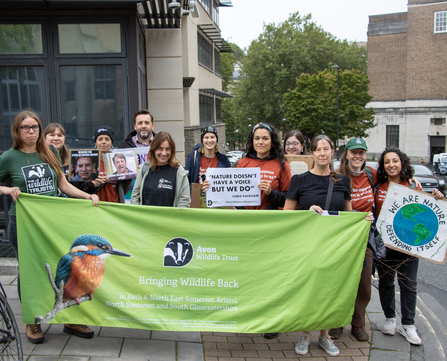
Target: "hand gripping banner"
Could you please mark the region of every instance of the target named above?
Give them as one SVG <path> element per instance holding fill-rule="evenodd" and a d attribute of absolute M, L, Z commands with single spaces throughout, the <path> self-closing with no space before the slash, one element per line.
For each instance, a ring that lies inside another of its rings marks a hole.
<path fill-rule="evenodd" d="M 311 211 L 280 211 L 191 209 L 139 206 L 101 202 L 99 207 L 93 207 L 91 201 L 21 194 L 17 206 L 17 217 L 23 322 L 30 324 L 35 322 L 70 323 L 171 331 L 224 331 L 242 333 L 277 332 L 329 329 L 350 324 L 363 263 L 370 224 L 364 220 L 366 213 L 341 212 L 339 216 L 321 216 Z"/>

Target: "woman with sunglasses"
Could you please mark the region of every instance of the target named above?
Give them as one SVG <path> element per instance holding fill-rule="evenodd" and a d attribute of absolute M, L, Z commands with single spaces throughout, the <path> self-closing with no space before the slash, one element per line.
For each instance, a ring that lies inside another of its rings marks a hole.
<path fill-rule="evenodd" d="M 307 155 L 308 153 L 306 149 L 306 146 L 303 134 L 300 130 L 292 130 L 285 135 L 284 140 L 284 150 L 285 154 L 294 155 Z"/>
<path fill-rule="evenodd" d="M 10 211 L 10 218 L 8 230 L 8 237 L 18 259 L 16 211 L 16 202 L 22 192 L 46 196 L 58 196 L 58 188 L 70 197 L 88 199 L 92 200 L 94 207 L 98 205 L 98 196 L 88 194 L 78 189 L 69 183 L 64 175 L 59 155 L 55 148 L 48 147 L 45 141 L 41 122 L 38 116 L 30 111 L 22 111 L 14 119 L 11 130 L 13 141 L 13 147 L 0 156 L 0 182 L 11 181 L 11 187 L 0 186 L 0 194 L 10 195 L 13 200 Z M 40 324 L 26 325 L 26 336 L 31 343 L 42 343 L 44 339 Z M 65 325 L 64 332 L 71 333 L 87 338 L 93 337 L 93 331 L 84 325 Z M 18 289 L 20 298 L 20 283 L 18 279 Z M 33 182 L 37 177 L 42 182 Z M 43 187 L 39 184 L 47 184 Z"/>

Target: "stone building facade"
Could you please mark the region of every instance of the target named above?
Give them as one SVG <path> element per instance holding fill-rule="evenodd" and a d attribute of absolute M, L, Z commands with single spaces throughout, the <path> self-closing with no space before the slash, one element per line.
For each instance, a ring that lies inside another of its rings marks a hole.
<path fill-rule="evenodd" d="M 369 130 L 368 145 L 370 154 L 378 156 L 386 146 L 396 145 L 415 161 L 423 160 L 431 162 L 433 154 L 446 151 L 447 85 L 447 69 L 445 60 L 447 56 L 447 29 L 445 20 L 447 16 L 447 1 L 425 0 L 408 0 L 408 12 L 391 14 L 370 16 L 368 31 L 368 75 L 371 81 L 370 94 L 375 98 L 366 106 L 373 107 L 376 113 L 376 127 Z"/>

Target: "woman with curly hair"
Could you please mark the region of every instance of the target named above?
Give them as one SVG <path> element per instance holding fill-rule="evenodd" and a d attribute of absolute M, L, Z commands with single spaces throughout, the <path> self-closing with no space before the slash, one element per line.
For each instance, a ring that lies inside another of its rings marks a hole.
<path fill-rule="evenodd" d="M 394 335 L 396 330 L 395 293 L 395 275 L 397 274 L 400 291 L 402 323 L 398 328 L 399 333 L 405 337 L 410 344 L 421 345 L 421 340 L 414 325 L 417 295 L 417 275 L 419 259 L 417 258 L 393 249 L 387 249 L 386 257 L 378 262 L 377 266 L 379 275 L 379 292 L 382 308 L 386 317 L 385 323 L 382 329 L 383 334 Z M 379 185 L 377 188 L 375 196 L 376 212 L 380 213 L 387 191 L 390 182 L 394 182 L 409 187 L 409 181 L 414 174 L 414 170 L 411 166 L 409 157 L 404 153 L 395 147 L 388 147 L 381 155 L 378 162 L 378 177 Z M 433 193 L 437 199 L 443 198 L 442 193 L 436 189 Z M 417 189 L 422 190 L 420 184 Z"/>
<path fill-rule="evenodd" d="M 274 127 L 266 123 L 258 123 L 252 129 L 248 137 L 245 152 L 246 156 L 241 159 L 236 167 L 241 168 L 248 168 L 259 167 L 261 170 L 261 181 L 258 186 L 261 190 L 261 206 L 244 207 L 247 209 L 275 209 L 282 208 L 284 205 L 287 191 L 289 187 L 291 176 L 290 168 L 285 158 L 279 137 Z"/>
<path fill-rule="evenodd" d="M 284 141 L 284 150 L 285 154 L 294 155 L 307 155 L 308 153 L 306 149 L 306 145 L 305 141 L 304 136 L 300 130 L 292 130 L 285 134 Z"/>

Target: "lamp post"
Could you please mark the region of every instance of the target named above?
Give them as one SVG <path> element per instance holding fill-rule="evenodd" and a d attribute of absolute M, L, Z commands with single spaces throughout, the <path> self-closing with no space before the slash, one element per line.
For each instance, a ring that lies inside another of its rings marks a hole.
<path fill-rule="evenodd" d="M 337 152 L 339 149 L 339 71 L 340 67 L 337 65 L 332 66 L 332 68 L 337 69 L 337 132 L 336 147 Z"/>

